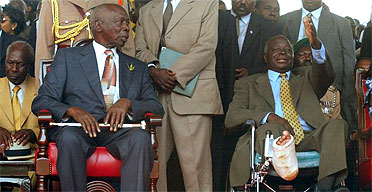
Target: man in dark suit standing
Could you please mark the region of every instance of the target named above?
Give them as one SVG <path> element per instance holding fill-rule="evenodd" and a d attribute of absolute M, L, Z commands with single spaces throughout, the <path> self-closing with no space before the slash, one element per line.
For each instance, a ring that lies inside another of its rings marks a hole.
<path fill-rule="evenodd" d="M 240 126 L 248 119 L 253 119 L 258 127 L 256 134 L 255 151 L 263 154 L 263 145 L 266 131 L 270 130 L 276 139 L 285 129 L 295 137 L 296 151 L 317 150 L 320 154 L 318 184 L 319 191 L 329 191 L 334 187 L 340 185 L 341 180 L 345 179 L 347 174 L 345 143 L 348 124 L 343 120 L 335 120 L 327 121 L 324 116 L 319 105 L 319 100 L 325 93 L 334 80 L 335 75 L 325 48 L 316 35 L 311 19 L 306 18 L 306 33 L 311 43 L 313 57 L 314 61 L 311 67 L 300 71 L 292 71 L 293 63 L 293 49 L 288 39 L 281 35 L 270 38 L 266 44 L 264 57 L 269 69 L 267 73 L 254 75 L 237 81 L 233 100 L 230 104 L 225 123 L 228 128 Z M 230 181 L 232 186 L 244 185 L 250 178 L 250 132 L 248 132 L 239 139 L 230 168 Z"/>
<path fill-rule="evenodd" d="M 5 60 L 7 47 L 13 42 L 14 42 L 18 40 L 22 40 L 22 39 L 16 36 L 11 35 L 1 30 L 1 26 L 0 28 L 0 77 L 5 77 Z M 0 16 L 1 22 L 3 20 L 3 16 L 0 8 Z"/>
<path fill-rule="evenodd" d="M 156 96 L 150 80 L 147 65 L 133 58 L 119 52 L 118 48 L 124 45 L 129 36 L 129 20 L 126 11 L 120 6 L 116 4 L 103 4 L 95 8 L 90 17 L 90 24 L 94 38 L 93 43 L 85 47 L 78 47 L 58 50 L 52 67 L 39 91 L 39 95 L 35 99 L 32 106 L 33 113 L 37 114 L 39 110 L 44 109 L 50 110 L 55 121 L 59 122 L 66 117 L 72 121 L 81 123 L 83 128 L 71 127 L 59 127 L 50 138 L 56 140 L 58 151 L 57 168 L 61 182 L 63 191 L 86 191 L 86 160 L 94 151 L 96 146 L 105 146 L 113 156 L 123 161 L 121 172 L 121 182 L 120 191 L 144 191 L 148 189 L 153 161 L 152 145 L 148 134 L 141 129 L 119 129 L 120 125 L 132 118 L 136 121 L 140 120 L 146 112 L 150 112 L 162 115 L 163 111 L 162 107 Z M 98 126 L 99 121 L 110 124 L 110 128 L 104 129 Z"/>
<path fill-rule="evenodd" d="M 236 36 L 238 48 L 238 51 L 236 55 L 238 58 L 235 65 L 235 77 L 238 78 L 263 72 L 266 72 L 267 69 L 263 60 L 263 55 L 264 45 L 267 39 L 275 35 L 280 34 L 280 31 L 278 27 L 270 21 L 252 13 L 254 9 L 255 5 L 255 0 L 232 0 L 232 8 L 231 13 L 236 19 L 236 26 L 237 32 Z"/>
<path fill-rule="evenodd" d="M 302 9 L 288 13 L 280 17 L 279 21 L 279 25 L 282 31 L 282 34 L 288 38 L 292 44 L 294 44 L 305 37 L 304 26 L 302 21 L 305 16 L 310 14 L 319 37 L 319 38 L 324 44 L 327 49 L 335 71 L 336 75 L 334 84 L 341 93 L 341 111 L 343 118 L 350 124 L 350 130 L 356 130 L 357 126 L 356 109 L 356 98 L 354 85 L 352 76 L 355 63 L 355 56 L 353 38 L 352 32 L 350 24 L 346 19 L 332 13 L 323 9 L 322 0 L 302 0 Z"/>

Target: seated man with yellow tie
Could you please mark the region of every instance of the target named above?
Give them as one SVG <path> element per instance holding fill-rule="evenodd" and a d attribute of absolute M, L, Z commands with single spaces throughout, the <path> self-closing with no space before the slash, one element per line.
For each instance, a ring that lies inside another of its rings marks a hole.
<path fill-rule="evenodd" d="M 329 60 L 324 46 L 317 37 L 315 29 L 310 18 L 304 19 L 306 33 L 310 40 L 314 62 L 308 70 L 298 71 L 291 71 L 293 64 L 293 49 L 288 39 L 281 35 L 270 38 L 266 43 L 264 57 L 268 67 L 268 72 L 251 76 L 237 81 L 233 100 L 230 104 L 225 123 L 228 128 L 239 126 L 249 119 L 254 120 L 258 126 L 256 133 L 255 151 L 262 154 L 264 139 L 266 135 L 266 131 L 270 130 L 275 138 L 281 135 L 284 130 L 288 131 L 295 137 L 296 151 L 304 151 L 315 150 L 320 153 L 319 171 L 317 187 L 319 191 L 327 191 L 339 186 L 341 181 L 347 177 L 347 171 L 345 145 L 348 126 L 344 120 L 326 120 L 319 105 L 319 99 L 326 93 L 327 89 L 333 82 L 335 77 L 332 65 Z M 230 178 L 231 186 L 241 186 L 249 181 L 250 173 L 250 132 L 239 138 L 233 157 L 230 169 Z"/>
<path fill-rule="evenodd" d="M 38 118 L 35 115 L 31 113 L 31 107 L 32 101 L 36 95 L 37 90 L 35 86 L 35 79 L 28 74 L 30 66 L 33 65 L 34 59 L 33 49 L 29 44 L 23 41 L 16 41 L 8 46 L 5 63 L 5 69 L 6 77 L 0 78 L 0 145 L 5 145 L 5 149 L 13 148 L 17 145 L 19 149 L 30 142 L 36 142 L 36 137 L 39 132 Z M 6 151 L 13 156 L 14 155 L 21 156 L 30 155 L 30 151 L 29 148 L 23 151 L 18 149 L 19 154 L 11 154 L 11 151 Z"/>
<path fill-rule="evenodd" d="M 62 191 L 87 191 L 86 161 L 88 157 L 92 155 L 95 150 L 96 146 L 104 146 L 116 158 L 122 160 L 120 191 L 144 191 L 149 189 L 150 175 L 153 163 L 153 151 L 150 136 L 143 129 L 129 128 L 120 128 L 123 123 L 127 123 L 131 120 L 140 121 L 147 112 L 162 115 L 164 112 L 161 104 L 158 100 L 151 82 L 146 64 L 134 58 L 120 52 L 118 48 L 124 46 L 129 36 L 129 18 L 124 8 L 116 4 L 103 4 L 94 8 L 90 17 L 90 26 L 94 39 L 93 43 L 83 47 L 78 47 L 59 49 L 52 65 L 32 105 L 32 111 L 36 114 L 43 109 L 51 111 L 53 119 L 57 122 L 68 119 L 72 122 L 82 123 L 82 127 L 57 127 L 54 133 L 50 134 L 50 139 L 55 141 L 58 149 L 57 169 L 61 183 Z M 100 128 L 98 122 L 110 124 L 110 128 Z M 129 113 L 132 118 L 126 118 Z"/>

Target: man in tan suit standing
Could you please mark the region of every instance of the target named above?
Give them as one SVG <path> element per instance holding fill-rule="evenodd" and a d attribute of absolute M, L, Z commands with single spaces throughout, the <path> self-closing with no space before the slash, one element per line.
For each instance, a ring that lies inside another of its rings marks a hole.
<path fill-rule="evenodd" d="M 158 129 L 159 147 L 159 174 L 158 191 L 167 191 L 166 172 L 166 165 L 174 146 L 176 146 L 181 166 L 186 191 L 212 191 L 212 174 L 210 146 L 212 123 L 212 114 L 222 114 L 222 107 L 215 75 L 215 50 L 217 43 L 218 19 L 218 1 L 214 0 L 153 0 L 140 9 L 139 19 L 137 23 L 135 43 L 136 47 L 136 57 L 149 64 L 150 73 L 159 92 L 159 96 L 164 108 L 163 126 Z M 159 69 L 159 63 L 158 56 L 160 52 L 159 47 L 165 47 L 184 54 L 173 65 L 170 69 Z M 183 87 L 198 74 L 200 75 L 193 93 L 191 97 L 185 96 L 172 91 L 175 86 Z"/>
<path fill-rule="evenodd" d="M 40 68 L 40 60 L 51 59 L 53 58 L 57 48 L 71 47 L 75 43 L 84 39 L 93 39 L 89 27 L 89 21 L 88 21 L 91 10 L 99 5 L 107 3 L 118 3 L 122 5 L 128 13 L 128 7 L 127 0 L 44 0 L 40 13 L 39 26 L 37 30 L 37 34 L 35 58 L 35 77 L 40 80 L 39 76 Z M 130 30 L 128 41 L 122 49 L 124 53 L 130 56 L 134 56 L 135 52 L 134 47 L 134 40 L 132 32 Z"/>
<path fill-rule="evenodd" d="M 29 67 L 33 64 L 33 49 L 28 43 L 21 41 L 16 41 L 8 47 L 5 66 L 6 77 L 0 78 L 0 145 L 5 144 L 7 146 L 12 145 L 13 141 L 19 142 L 18 144 L 24 145 L 30 141 L 36 143 L 36 138 L 39 132 L 38 118 L 31 113 L 31 104 L 36 95 L 37 91 L 35 85 L 34 78 L 29 75 L 27 75 Z"/>

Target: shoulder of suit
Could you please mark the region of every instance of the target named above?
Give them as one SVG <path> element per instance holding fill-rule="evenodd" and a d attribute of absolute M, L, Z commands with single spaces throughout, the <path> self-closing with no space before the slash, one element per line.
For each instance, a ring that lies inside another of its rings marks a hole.
<path fill-rule="evenodd" d="M 279 19 L 282 20 L 284 19 L 288 19 L 293 17 L 299 14 L 301 14 L 301 8 L 300 10 L 296 10 L 288 13 L 281 16 L 280 17 Z"/>
<path fill-rule="evenodd" d="M 349 24 L 349 21 L 345 18 L 340 16 L 328 11 L 324 11 L 325 16 L 330 17 L 337 23 Z"/>
<path fill-rule="evenodd" d="M 1 86 L 5 83 L 9 82 L 8 81 L 7 77 L 4 77 L 0 78 L 0 86 Z"/>
<path fill-rule="evenodd" d="M 119 55 L 119 57 L 122 57 L 124 61 L 134 65 L 137 67 L 138 65 L 139 67 L 146 66 L 147 68 L 147 64 L 138 59 L 135 58 L 120 52 Z"/>

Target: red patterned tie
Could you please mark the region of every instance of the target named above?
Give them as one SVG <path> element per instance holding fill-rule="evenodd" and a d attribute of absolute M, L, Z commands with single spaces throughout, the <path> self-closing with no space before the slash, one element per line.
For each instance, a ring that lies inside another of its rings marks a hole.
<path fill-rule="evenodd" d="M 105 65 L 103 73 L 101 82 L 104 98 L 106 104 L 106 108 L 107 110 L 112 106 L 113 102 L 114 95 L 115 91 L 116 81 L 116 67 L 113 58 L 113 53 L 111 50 L 107 50 L 104 52 L 107 56 L 105 61 Z"/>

